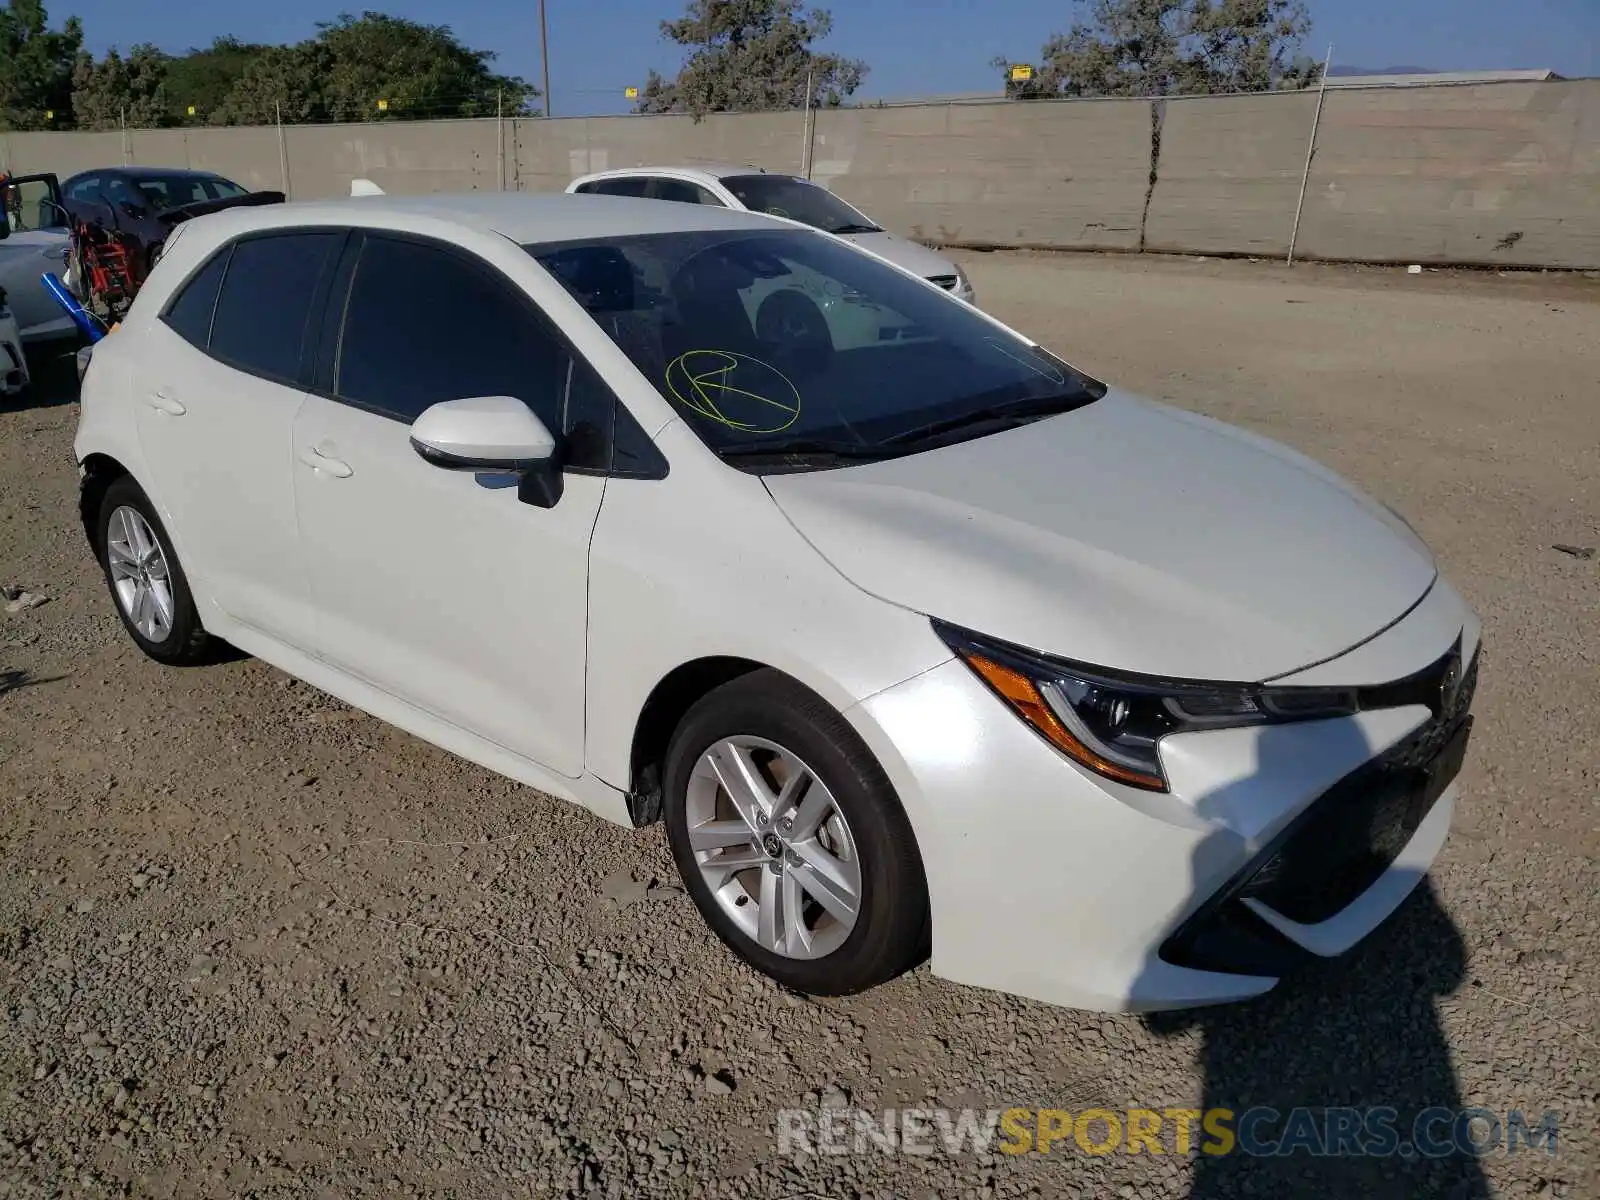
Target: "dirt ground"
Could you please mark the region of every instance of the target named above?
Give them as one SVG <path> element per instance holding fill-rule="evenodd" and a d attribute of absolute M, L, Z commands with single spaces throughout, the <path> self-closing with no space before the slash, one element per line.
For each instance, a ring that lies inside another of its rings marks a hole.
<path fill-rule="evenodd" d="M 1082 1014 L 943 983 L 923 968 L 866 996 L 819 1003 L 790 996 L 736 963 L 707 932 L 675 879 L 660 829 L 628 832 L 454 759 L 249 659 L 187 672 L 156 668 L 124 637 L 76 522 L 70 399 L 0 411 L 0 582 L 48 597 L 44 605 L 0 616 L 0 1196 L 190 1196 L 1265 1197 L 1600 1196 L 1600 978 L 1600 563 L 1551 548 L 1600 546 L 1600 284 L 1583 278 L 1444 275 L 1189 260 L 966 255 L 982 303 L 1102 378 L 1249 426 L 1315 455 L 1408 515 L 1485 621 L 1486 658 L 1457 826 L 1427 886 L 1363 947 L 1252 1004 L 1155 1020 Z M 780 1155 L 779 1110 L 850 1107 L 1243 1109 L 1387 1105 L 1407 1120 L 1429 1106 L 1558 1115 L 1558 1146 L 1465 1159 L 1089 1153 L 1067 1139 L 1044 1155 L 970 1151 Z"/>

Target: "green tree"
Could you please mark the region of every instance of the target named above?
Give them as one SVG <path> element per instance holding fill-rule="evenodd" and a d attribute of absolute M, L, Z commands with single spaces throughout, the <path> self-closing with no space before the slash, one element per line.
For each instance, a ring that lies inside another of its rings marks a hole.
<path fill-rule="evenodd" d="M 801 0 L 691 0 L 683 18 L 661 22 L 662 35 L 687 51 L 684 65 L 672 81 L 651 71 L 636 107 L 637 112 L 692 112 L 697 118 L 708 112 L 788 109 L 804 106 L 809 76 L 812 104 L 837 106 L 860 87 L 869 68 L 861 61 L 815 51 L 812 44 L 827 37 L 833 26 L 830 12 L 819 9 L 803 10 Z"/>
<path fill-rule="evenodd" d="M 270 123 L 280 109 L 285 121 L 357 121 L 494 115 L 501 104 L 508 115 L 526 114 L 537 90 L 520 78 L 498 74 L 491 69 L 494 53 L 464 47 L 447 26 L 432 26 L 368 11 L 359 18 L 346 14 L 319 26 L 317 37 L 294 46 L 269 48 L 250 60 L 218 111 L 220 119 L 232 123 Z M 379 99 L 389 102 L 386 112 L 378 108 Z"/>
<path fill-rule="evenodd" d="M 76 17 L 69 18 L 58 32 L 48 28 L 48 15 L 42 0 L 11 0 L 0 11 L 0 128 L 21 130 L 71 126 L 71 104 L 74 63 L 82 44 L 82 26 Z M 52 120 L 45 116 L 50 110 L 55 114 Z"/>
<path fill-rule="evenodd" d="M 137 45 L 125 60 L 114 47 L 98 63 L 85 51 L 78 55 L 72 79 L 72 100 L 77 127 L 86 130 L 104 130 L 120 128 L 155 128 L 167 123 L 163 91 L 169 57 L 153 46 Z"/>
<path fill-rule="evenodd" d="M 1079 0 L 1088 18 L 1047 40 L 1033 78 L 1023 83 L 1006 82 L 1008 94 L 1022 99 L 1055 96 L 1154 96 L 1264 91 L 1282 88 L 1302 88 L 1317 81 L 1321 67 L 1296 53 L 1311 24 L 1303 0 Z M 992 65 L 1004 69 L 1010 61 L 997 57 Z"/>
<path fill-rule="evenodd" d="M 218 37 L 208 48 L 190 48 L 186 54 L 172 58 L 167 67 L 165 91 L 167 117 L 171 123 L 216 123 L 225 102 L 251 63 L 267 51 L 267 46 L 244 43 L 233 37 Z M 187 115 L 190 106 L 196 110 L 193 118 Z"/>

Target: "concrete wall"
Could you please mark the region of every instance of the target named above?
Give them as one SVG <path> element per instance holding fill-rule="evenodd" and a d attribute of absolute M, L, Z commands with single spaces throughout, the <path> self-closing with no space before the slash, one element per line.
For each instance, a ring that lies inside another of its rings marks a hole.
<path fill-rule="evenodd" d="M 1307 254 L 1329 258 L 1434 263 L 1458 262 L 1589 268 L 1600 266 L 1600 79 L 1564 82 L 1339 92 L 1330 91 L 1318 135 L 1318 148 L 1309 183 L 1299 245 Z"/>
<path fill-rule="evenodd" d="M 1157 176 L 1145 229 L 1147 249 L 1218 254 L 1249 254 L 1281 257 L 1287 253 L 1317 100 L 1316 95 L 1296 93 L 1253 96 L 1175 99 L 1164 102 Z"/>
<path fill-rule="evenodd" d="M 1135 250 L 1281 256 L 1288 248 L 1317 101 L 1313 93 L 1198 98 L 937 105 L 821 111 L 808 138 L 813 175 L 892 229 L 931 242 L 965 246 Z M 1300 256 L 1350 260 L 1600 268 L 1600 80 L 1392 89 L 1330 89 L 1323 109 L 1297 246 Z M 396 194 L 465 189 L 558 190 L 577 173 L 653 163 L 745 163 L 797 174 L 807 159 L 808 133 L 804 113 L 714 115 L 701 122 L 679 116 L 491 120 L 65 134 L 0 134 L 0 170 L 69 172 L 126 162 L 198 167 L 301 199 L 346 195 L 352 178 L 367 177 Z"/>

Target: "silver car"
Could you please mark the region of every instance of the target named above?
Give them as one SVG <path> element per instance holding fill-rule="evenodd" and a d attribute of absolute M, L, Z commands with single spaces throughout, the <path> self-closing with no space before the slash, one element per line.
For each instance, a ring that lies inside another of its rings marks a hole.
<path fill-rule="evenodd" d="M 892 234 L 824 187 L 803 178 L 768 172 L 754 166 L 640 167 L 599 172 L 574 179 L 565 190 L 570 193 L 616 195 L 692 203 L 767 214 L 794 220 L 844 238 L 950 291 L 969 303 L 975 302 L 970 281 L 955 263 L 920 243 Z"/>
<path fill-rule="evenodd" d="M 44 288 L 40 278 L 47 271 L 63 277 L 67 269 L 70 237 L 59 186 L 54 175 L 8 177 L 0 182 L 0 210 L 5 220 L 0 225 L 0 286 L 24 344 L 56 338 L 71 338 L 77 333 L 73 322 Z"/>

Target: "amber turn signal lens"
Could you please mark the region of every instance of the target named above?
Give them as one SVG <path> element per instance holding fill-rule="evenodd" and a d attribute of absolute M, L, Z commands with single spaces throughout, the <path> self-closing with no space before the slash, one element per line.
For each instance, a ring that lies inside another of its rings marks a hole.
<path fill-rule="evenodd" d="M 1093 751 L 1066 727 L 1027 675 L 977 654 L 964 655 L 969 666 L 1030 725 L 1058 749 L 1080 764 L 1105 777 L 1141 788 L 1165 791 L 1168 786 L 1162 778 L 1122 766 Z"/>

